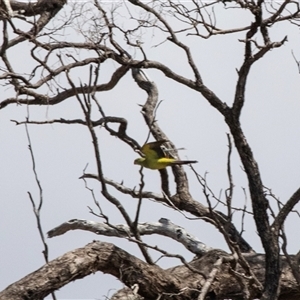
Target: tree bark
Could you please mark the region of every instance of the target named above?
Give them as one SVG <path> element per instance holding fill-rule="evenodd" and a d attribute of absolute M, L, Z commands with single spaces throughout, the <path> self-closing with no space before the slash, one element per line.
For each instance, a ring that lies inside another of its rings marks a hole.
<path fill-rule="evenodd" d="M 232 263 L 232 256 L 220 250 L 212 250 L 200 258 L 196 258 L 188 265 L 200 271 L 196 274 L 192 269 L 182 265 L 165 270 L 155 265 L 148 264 L 110 243 L 95 241 L 83 247 L 69 252 L 45 265 L 17 282 L 13 283 L 0 293 L 0 300 L 34 300 L 43 299 L 52 292 L 73 281 L 99 271 L 113 275 L 129 287 L 135 285 L 139 287 L 138 293 L 146 299 L 156 299 L 160 297 L 164 299 L 195 299 L 200 293 L 202 288 L 209 277 L 215 264 L 220 258 L 224 258 L 223 263 L 215 271 L 214 280 L 210 286 L 208 295 L 213 296 L 217 299 L 243 299 L 243 289 L 238 278 L 244 276 L 244 283 L 251 282 L 251 278 L 246 279 L 242 269 L 238 264 L 235 268 Z M 279 299 L 284 300 L 300 299 L 300 292 L 285 258 L 282 257 L 281 293 Z M 264 283 L 265 265 L 265 255 L 259 254 L 244 254 L 245 258 L 260 282 Z M 291 260 L 296 264 L 296 258 L 292 255 Z M 261 296 L 258 294 L 253 294 L 253 298 Z"/>

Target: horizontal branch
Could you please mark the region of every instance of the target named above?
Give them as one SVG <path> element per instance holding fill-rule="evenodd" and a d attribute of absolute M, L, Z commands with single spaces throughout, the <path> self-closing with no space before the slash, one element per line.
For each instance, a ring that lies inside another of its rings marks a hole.
<path fill-rule="evenodd" d="M 218 220 L 222 226 L 226 229 L 228 236 L 240 246 L 241 252 L 245 253 L 248 252 L 253 252 L 252 247 L 243 238 L 239 233 L 233 224 L 228 222 L 228 217 L 221 212 L 216 210 L 212 211 L 207 207 L 202 204 L 198 201 L 194 200 L 191 196 L 187 194 L 175 195 L 168 197 L 148 191 L 142 191 L 141 195 L 139 192 L 124 186 L 124 185 L 116 182 L 110 179 L 104 178 L 106 184 L 111 185 L 119 191 L 125 194 L 131 195 L 132 198 L 139 199 L 139 197 L 153 199 L 159 202 L 164 203 L 169 206 L 181 212 L 185 211 L 215 226 L 215 220 Z M 80 178 L 91 178 L 97 180 L 99 180 L 96 174 L 85 174 Z"/>
<path fill-rule="evenodd" d="M 166 236 L 175 240 L 183 245 L 190 251 L 195 254 L 202 255 L 208 251 L 212 249 L 203 243 L 196 237 L 189 233 L 183 228 L 173 223 L 167 219 L 162 218 L 157 222 L 149 222 L 141 224 L 138 224 L 137 229 L 140 235 L 146 235 L 157 234 L 161 235 Z M 133 237 L 134 235 L 129 227 L 129 226 L 123 224 L 119 225 L 113 225 L 113 226 L 102 223 L 86 220 L 73 219 L 67 222 L 65 222 L 49 231 L 47 236 L 50 238 L 61 235 L 69 231 L 74 230 L 83 230 L 92 232 L 98 235 L 110 236 L 124 238 Z"/>
<path fill-rule="evenodd" d="M 85 277 L 98 271 L 109 274 L 117 278 L 129 287 L 138 285 L 140 295 L 149 300 L 153 300 L 162 297 L 172 296 L 179 300 L 195 299 L 200 293 L 202 288 L 210 286 L 209 291 L 215 298 L 222 299 L 226 298 L 237 299 L 243 299 L 243 290 L 236 277 L 243 277 L 245 282 L 251 282 L 252 278 L 245 276 L 239 264 L 232 273 L 231 264 L 234 258 L 223 251 L 219 250 L 208 251 L 203 257 L 195 259 L 189 263 L 191 268 L 181 265 L 165 270 L 156 265 L 150 265 L 110 243 L 95 241 L 83 247 L 73 250 L 53 260 L 27 276 L 9 286 L 0 293 L 0 300 L 21 300 L 28 299 L 41 300 L 54 291 L 74 281 Z M 280 299 L 285 300 L 299 299 L 300 294 L 292 274 L 284 257 L 282 257 L 281 293 Z M 250 265 L 258 279 L 263 283 L 265 268 L 265 255 L 259 254 L 248 254 L 244 257 Z M 193 268 L 202 271 L 208 279 L 208 281 L 199 273 L 194 273 Z M 217 280 L 209 280 L 214 277 L 217 270 L 218 276 Z M 259 294 L 253 294 L 253 298 L 259 298 Z M 294 255 L 290 258 L 296 263 Z"/>
<path fill-rule="evenodd" d="M 20 104 L 33 105 L 54 105 L 59 103 L 73 96 L 80 94 L 85 94 L 93 92 L 107 91 L 113 89 L 117 84 L 122 77 L 126 74 L 128 70 L 128 66 L 121 66 L 113 73 L 109 81 L 109 82 L 101 84 L 94 86 L 87 86 L 79 87 L 68 89 L 60 93 L 53 97 L 49 97 L 42 94 L 37 93 L 29 89 L 21 88 L 20 95 L 24 94 L 28 95 L 24 98 L 19 97 L 17 98 L 9 98 L 1 102 L 0 103 L 0 109 L 1 109 L 12 103 Z"/>
<path fill-rule="evenodd" d="M 180 281 L 156 265 L 149 265 L 112 244 L 103 242 L 95 241 L 82 248 L 75 249 L 57 258 L 15 283 L 9 286 L 0 293 L 0 300 L 21 300 L 28 299 L 41 300 L 54 291 L 75 280 L 83 278 L 98 271 L 110 274 L 121 280 L 126 286 L 131 286 L 136 283 L 140 285 L 142 295 L 150 299 L 155 299 L 162 291 L 178 293 L 180 290 Z"/>

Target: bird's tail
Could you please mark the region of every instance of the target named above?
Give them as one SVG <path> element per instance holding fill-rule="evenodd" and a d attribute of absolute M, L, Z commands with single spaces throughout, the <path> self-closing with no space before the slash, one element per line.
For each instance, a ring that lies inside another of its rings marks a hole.
<path fill-rule="evenodd" d="M 172 162 L 172 165 L 178 165 L 189 164 L 198 163 L 198 161 L 194 160 L 187 160 L 181 161 L 183 160 L 180 160 Z"/>

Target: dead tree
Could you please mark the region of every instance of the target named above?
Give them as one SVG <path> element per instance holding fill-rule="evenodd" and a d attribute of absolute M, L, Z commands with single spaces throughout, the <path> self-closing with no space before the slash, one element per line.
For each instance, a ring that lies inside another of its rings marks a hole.
<path fill-rule="evenodd" d="M 80 178 L 87 182 L 93 180 L 98 182 L 104 199 L 112 204 L 120 213 L 125 224 L 121 225 L 111 224 L 108 216 L 102 212 L 101 203 L 94 201 L 100 212 L 90 211 L 105 221 L 96 223 L 86 220 L 70 220 L 49 231 L 49 237 L 60 235 L 70 230 L 88 230 L 96 234 L 124 238 L 138 245 L 144 259 L 139 259 L 113 244 L 95 241 L 79 249 L 74 250 L 50 262 L 0 292 L 0 299 L 41 299 L 69 283 L 98 271 L 113 275 L 130 288 L 120 291 L 111 298 L 180 299 L 300 299 L 299 256 L 287 254 L 284 223 L 300 200 L 300 187 L 282 204 L 264 185 L 256 159 L 241 124 L 241 113 L 246 101 L 246 83 L 252 67 L 255 63 L 284 45 L 288 40 L 287 35 L 273 41 L 271 34 L 275 24 L 288 23 L 292 26 L 299 26 L 299 3 L 289 0 L 278 3 L 259 1 L 238 0 L 209 2 L 193 1 L 184 4 L 172 1 L 149 1 L 129 0 L 117 7 L 100 1 L 79 5 L 75 3 L 73 9 L 66 10 L 66 1 L 59 0 L 43 1 L 28 4 L 15 1 L 1 1 L 2 42 L 0 50 L 2 72 L 0 78 L 2 86 L 13 87 L 13 94 L 0 101 L 0 109 L 5 109 L 13 104 L 35 106 L 46 106 L 57 105 L 70 98 L 75 99 L 82 109 L 83 119 L 15 120 L 16 125 L 38 125 L 55 123 L 86 126 L 92 139 L 96 165 L 95 173 L 83 173 Z M 110 134 L 139 154 L 141 146 L 127 131 L 128 121 L 122 117 L 107 116 L 97 97 L 103 92 L 113 90 L 124 77 L 130 75 L 136 84 L 136 88 L 145 91 L 147 95 L 141 110 L 145 124 L 155 140 L 166 140 L 173 156 L 178 157 L 178 151 L 156 119 L 156 114 L 159 102 L 157 83 L 147 75 L 147 70 L 156 70 L 172 81 L 194 91 L 222 116 L 228 128 L 228 161 L 227 170 L 229 185 L 223 201 L 213 193 L 205 178 L 192 169 L 203 191 L 202 196 L 193 197 L 190 192 L 187 175 L 181 166 L 172 167 L 172 176 L 165 170 L 160 170 L 161 194 L 146 190 L 142 169 L 138 190 L 106 177 L 103 170 L 96 128 L 101 126 Z M 189 39 L 205 41 L 223 35 L 239 34 L 238 42 L 244 45 L 242 63 L 238 69 L 234 96 L 230 104 L 206 85 Z M 174 210 L 189 214 L 210 224 L 219 230 L 228 244 L 230 253 L 203 244 L 178 224 L 164 218 L 155 223 L 151 220 L 146 224 L 139 224 L 140 208 L 144 199 L 154 199 L 158 205 L 163 204 Z M 161 61 L 151 60 L 147 32 L 152 30 L 161 36 L 161 42 L 156 47 L 166 44 L 182 54 L 182 62 L 192 76 L 186 77 Z M 232 204 L 234 184 L 231 168 L 231 150 L 235 148 L 247 177 L 251 208 L 236 207 Z M 264 254 L 257 254 L 249 243 L 237 229 L 231 215 L 238 209 L 252 216 L 264 250 Z M 197 256 L 189 263 L 182 256 L 171 254 L 162 249 L 144 242 L 143 236 L 156 233 L 174 239 Z M 231 28 L 218 25 L 218 13 L 229 14 L 236 10 L 250 14 L 250 20 Z M 32 65 L 32 70 L 24 72 L 9 55 L 11 50 L 25 42 L 30 44 L 26 54 Z M 165 256 L 177 257 L 181 263 L 176 267 L 165 270 L 153 261 L 148 249 L 153 249 Z M 137 213 L 132 217 L 125 206 L 107 187 L 112 187 L 122 195 L 128 195 L 137 200 Z M 103 66 L 111 63 L 115 66 L 108 81 L 102 82 L 99 75 Z M 70 23 L 81 34 L 82 40 L 78 41 L 70 35 L 66 39 L 63 33 Z M 80 82 L 74 79 L 74 72 L 82 70 L 88 75 L 88 80 Z M 169 180 L 171 176 L 175 182 L 175 192 L 171 191 Z M 214 202 L 224 206 L 223 210 L 215 209 Z M 51 20 L 58 20 L 61 24 L 52 26 Z M 273 212 L 274 202 L 278 207 L 278 213 Z M 122 18 L 131 21 L 126 24 Z M 118 124 L 117 130 L 111 124 Z M 96 111 L 99 118 L 93 117 Z"/>

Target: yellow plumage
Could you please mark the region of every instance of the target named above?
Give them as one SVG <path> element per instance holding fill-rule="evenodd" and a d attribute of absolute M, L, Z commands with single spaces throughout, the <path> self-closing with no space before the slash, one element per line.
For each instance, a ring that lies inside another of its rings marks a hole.
<path fill-rule="evenodd" d="M 166 168 L 167 166 L 180 165 L 194 163 L 198 162 L 196 161 L 185 160 L 187 161 L 176 160 L 165 153 L 161 147 L 166 141 L 164 140 L 160 140 L 162 141 L 153 142 L 145 144 L 141 149 L 142 154 L 144 154 L 144 157 L 138 158 L 134 161 L 134 164 L 140 165 L 146 168 L 153 169 L 153 170 Z"/>

